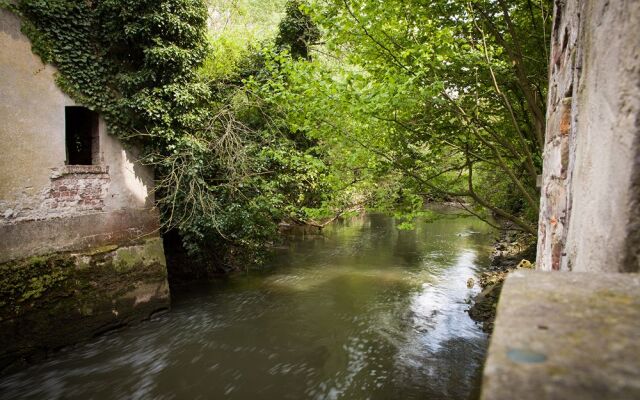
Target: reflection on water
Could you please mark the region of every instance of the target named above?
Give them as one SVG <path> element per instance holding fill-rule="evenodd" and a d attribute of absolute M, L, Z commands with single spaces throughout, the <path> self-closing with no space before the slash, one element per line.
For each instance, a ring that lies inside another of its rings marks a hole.
<path fill-rule="evenodd" d="M 491 231 L 479 221 L 469 218 L 448 219 L 419 224 L 415 231 L 396 231 L 393 219 L 377 214 L 338 223 L 321 236 L 294 241 L 288 250 L 275 259 L 271 268 L 175 293 L 172 312 L 157 319 L 61 352 L 52 360 L 0 381 L 0 398 L 55 399 L 228 399 L 467 399 L 476 397 L 487 338 L 465 313 L 466 301 L 477 289 L 467 289 L 466 282 L 485 262 Z"/>

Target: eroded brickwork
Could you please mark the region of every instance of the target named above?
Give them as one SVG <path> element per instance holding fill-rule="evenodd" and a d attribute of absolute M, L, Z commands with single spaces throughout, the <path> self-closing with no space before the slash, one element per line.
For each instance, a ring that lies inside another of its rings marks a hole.
<path fill-rule="evenodd" d="M 66 112 L 81 107 L 56 87 L 55 68 L 44 64 L 31 50 L 31 43 L 21 32 L 19 17 L 0 7 L 0 180 L 0 373 L 26 365 L 51 351 L 110 329 L 145 319 L 158 310 L 170 307 L 167 274 L 158 213 L 154 206 L 152 169 L 140 163 L 137 148 L 126 146 L 108 133 L 106 123 L 97 116 L 88 118 L 89 112 Z M 86 141 L 90 133 L 92 157 L 87 157 Z M 83 134 L 83 141 L 73 141 Z"/>
<path fill-rule="evenodd" d="M 0 7 L 0 141 L 3 154 L 0 158 L 0 263 L 46 254 L 52 251 L 81 251 L 83 246 L 109 245 L 116 241 L 122 245 L 128 231 L 157 236 L 159 223 L 154 206 L 153 186 L 154 180 L 153 170 L 139 162 L 139 151 L 133 146 L 124 146 L 120 140 L 110 135 L 105 122 L 96 115 L 69 111 L 82 107 L 57 88 L 55 67 L 43 64 L 41 59 L 31 51 L 31 43 L 21 31 L 21 23 L 18 16 Z M 69 134 L 77 129 L 86 138 L 90 133 L 91 157 L 80 160 L 71 156 L 77 144 Z M 132 216 L 122 220 L 122 215 Z"/>
<path fill-rule="evenodd" d="M 107 197 L 111 180 L 108 166 L 91 166 L 77 165 L 53 169 L 50 178 L 50 184 L 37 195 L 28 195 L 17 197 L 12 201 L 0 200 L 0 208 L 4 211 L 0 216 L 0 222 L 13 223 L 81 215 L 105 210 L 105 201 Z"/>
<path fill-rule="evenodd" d="M 50 213 L 63 214 L 70 212 L 75 214 L 85 212 L 102 211 L 104 208 L 104 203 L 108 190 L 110 179 L 108 172 L 108 168 L 89 166 L 73 166 L 73 168 L 61 174 L 51 180 L 51 187 L 45 199 L 45 206 Z"/>
<path fill-rule="evenodd" d="M 572 128 L 574 115 L 573 92 L 574 84 L 579 78 L 578 74 L 579 70 L 576 63 L 578 50 L 577 41 L 580 23 L 577 2 L 573 1 L 566 2 L 556 1 L 551 48 L 550 79 L 544 157 L 543 178 L 538 248 L 538 265 L 543 269 L 561 270 L 568 223 L 570 215 L 570 195 L 569 191 L 571 175 L 569 170 L 573 153 L 570 149 L 575 132 Z"/>
<path fill-rule="evenodd" d="M 602 0 L 555 0 L 549 78 L 548 106 L 541 199 L 537 266 L 543 270 L 607 271 L 637 271 L 640 252 L 640 239 L 630 240 L 640 224 L 639 211 L 640 185 L 634 184 L 634 176 L 640 174 L 640 44 L 640 2 L 635 0 L 606 1 Z"/>

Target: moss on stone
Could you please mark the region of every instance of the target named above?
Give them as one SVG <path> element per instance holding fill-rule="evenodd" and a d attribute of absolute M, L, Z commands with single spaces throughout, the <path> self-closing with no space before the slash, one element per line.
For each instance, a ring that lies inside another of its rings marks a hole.
<path fill-rule="evenodd" d="M 140 265 L 143 261 L 139 251 L 137 247 L 132 247 L 128 248 L 121 248 L 117 250 L 114 256 L 113 261 L 113 265 L 116 271 L 121 272 L 119 273 L 125 272 Z"/>
<path fill-rule="evenodd" d="M 98 254 L 111 252 L 117 250 L 119 246 L 117 245 L 105 245 L 107 246 L 102 246 L 94 248 L 87 252 L 81 254 L 84 255 L 89 256 L 93 256 Z"/>
<path fill-rule="evenodd" d="M 73 270 L 75 263 L 73 258 L 62 254 L 34 257 L 19 261 L 0 264 L 0 320 L 20 315 L 34 303 L 48 292 L 63 287 Z"/>
<path fill-rule="evenodd" d="M 152 238 L 128 247 L 103 247 L 78 254 L 56 254 L 7 263 L 0 265 L 0 374 L 5 365 L 14 364 L 18 358 L 30 357 L 35 352 L 48 351 L 98 334 L 114 327 L 145 319 L 155 311 L 169 306 L 169 299 L 166 267 L 160 238 Z"/>
<path fill-rule="evenodd" d="M 9 318 L 15 318 L 34 308 L 46 307 L 49 302 L 58 301 L 62 298 L 72 298 L 77 301 L 76 308 L 86 315 L 89 305 L 108 297 L 116 297 L 135 289 L 135 283 L 156 282 L 166 279 L 166 270 L 162 245 L 159 238 L 152 238 L 137 246 L 121 247 L 115 245 L 99 247 L 80 254 L 69 254 L 63 253 L 34 257 L 28 259 L 0 264 L 0 321 Z"/>

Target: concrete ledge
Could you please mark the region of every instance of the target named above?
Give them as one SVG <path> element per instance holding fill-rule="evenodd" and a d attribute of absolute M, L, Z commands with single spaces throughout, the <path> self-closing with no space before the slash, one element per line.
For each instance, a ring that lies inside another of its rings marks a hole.
<path fill-rule="evenodd" d="M 497 317 L 483 376 L 482 400 L 571 399 L 592 400 L 617 399 L 640 399 L 640 274 L 548 272 L 518 270 L 510 274 L 505 283 L 498 306 Z"/>
<path fill-rule="evenodd" d="M 113 212 L 95 213 L 70 217 L 17 222 L 19 223 L 0 225 L 0 263 L 27 258 L 33 256 L 62 252 L 81 251 L 94 247 L 113 244 L 122 245 L 145 238 L 159 236 L 159 216 L 155 210 L 127 209 Z"/>
<path fill-rule="evenodd" d="M 57 168 L 53 169 L 50 179 L 56 179 L 64 175 L 81 174 L 101 174 L 108 175 L 109 171 L 109 166 L 105 165 L 66 165 L 61 168 Z"/>

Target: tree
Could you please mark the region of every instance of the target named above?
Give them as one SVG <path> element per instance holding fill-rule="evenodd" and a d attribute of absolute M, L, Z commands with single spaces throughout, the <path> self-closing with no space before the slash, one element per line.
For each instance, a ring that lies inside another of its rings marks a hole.
<path fill-rule="evenodd" d="M 313 66 L 298 64 L 290 69 L 288 93 L 281 93 L 281 106 L 286 109 L 291 123 L 303 128 L 327 146 L 328 152 L 340 151 L 355 163 L 341 172 L 351 178 L 383 181 L 400 172 L 402 197 L 433 196 L 470 200 L 477 206 L 511 222 L 524 231 L 534 234 L 538 203 L 536 177 L 541 171 L 547 73 L 546 35 L 549 25 L 550 2 L 489 0 L 420 2 L 395 0 L 380 2 L 357 0 L 316 1 L 305 8 L 321 26 L 326 44 L 318 53 L 326 56 Z M 473 214 L 479 214 L 478 209 L 461 203 Z M 359 170 L 359 178 L 349 171 Z"/>
<path fill-rule="evenodd" d="M 279 32 L 275 42 L 277 47 L 287 49 L 294 59 L 304 59 L 310 61 L 311 57 L 309 50 L 310 46 L 316 43 L 320 36 L 319 30 L 310 17 L 301 7 L 302 3 L 297 0 L 289 0 L 286 5 L 285 14 L 279 25 Z"/>

